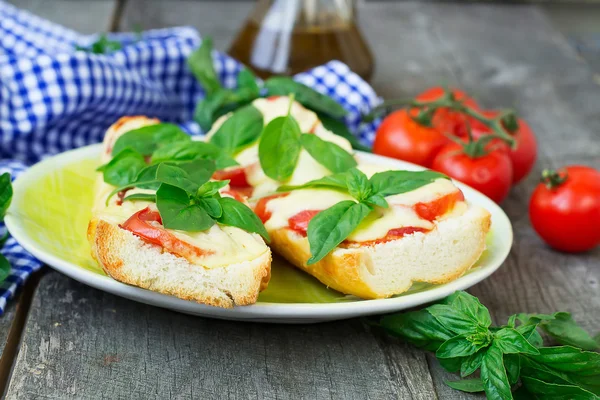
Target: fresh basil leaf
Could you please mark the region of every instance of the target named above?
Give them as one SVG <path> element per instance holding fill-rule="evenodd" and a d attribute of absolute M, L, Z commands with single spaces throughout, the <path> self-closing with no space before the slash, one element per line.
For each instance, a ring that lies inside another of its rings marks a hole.
<path fill-rule="evenodd" d="M 449 330 L 457 334 L 474 334 L 482 330 L 478 320 L 462 311 L 456 309 L 449 305 L 443 304 L 434 304 L 426 309 L 443 325 Z"/>
<path fill-rule="evenodd" d="M 288 77 L 273 77 L 266 80 L 265 87 L 269 95 L 277 95 L 286 96 L 291 93 L 295 93 L 295 99 L 306 107 L 312 110 L 321 112 L 336 118 L 340 118 L 346 115 L 347 111 L 338 103 L 330 97 L 320 93 Z"/>
<path fill-rule="evenodd" d="M 156 180 L 182 189 L 191 194 L 196 194 L 201 185 L 207 182 L 215 172 L 215 166 L 214 162 L 210 160 L 199 159 L 186 163 L 182 163 L 175 166 L 164 163 L 158 165 L 156 172 Z"/>
<path fill-rule="evenodd" d="M 260 164 L 265 174 L 269 177 L 277 181 L 283 181 L 289 178 L 293 173 L 298 161 L 301 150 L 300 138 L 301 134 L 300 128 L 296 120 L 291 115 L 274 118 L 263 130 L 259 144 L 259 156 Z"/>
<path fill-rule="evenodd" d="M 374 174 L 370 180 L 373 186 L 373 192 L 385 196 L 394 195 L 409 192 L 434 181 L 441 178 L 449 179 L 446 175 L 433 171 L 425 170 L 427 171 L 387 171 Z"/>
<path fill-rule="evenodd" d="M 255 75 L 248 68 L 244 67 L 239 73 L 237 77 L 237 84 L 238 88 L 244 88 L 251 91 L 255 92 L 258 97 L 260 89 L 257 83 L 257 79 Z"/>
<path fill-rule="evenodd" d="M 462 363 L 460 369 L 460 373 L 461 377 L 465 377 L 473 374 L 476 370 L 480 368 L 483 358 L 486 352 L 485 348 L 479 350 L 475 353 L 467 357 Z"/>
<path fill-rule="evenodd" d="M 595 352 L 586 351 L 570 346 L 556 346 L 554 347 L 545 347 L 539 348 L 539 355 L 529 355 L 531 359 L 544 364 L 556 370 L 568 373 L 575 373 L 581 376 L 591 376 L 600 374 L 600 354 Z"/>
<path fill-rule="evenodd" d="M 516 329 L 528 342 L 537 348 L 543 346 L 543 340 L 540 334 L 536 331 L 537 324 L 533 325 L 519 325 Z"/>
<path fill-rule="evenodd" d="M 215 195 L 219 190 L 223 188 L 229 184 L 229 180 L 225 180 L 221 181 L 210 181 L 203 184 L 197 191 L 197 196 L 201 196 L 208 197 Z"/>
<path fill-rule="evenodd" d="M 436 352 L 436 357 L 441 358 L 445 358 L 466 357 L 472 355 L 478 351 L 477 347 L 472 343 L 463 335 L 458 335 L 448 340 L 441 345 Z"/>
<path fill-rule="evenodd" d="M 461 366 L 464 361 L 465 361 L 467 357 L 456 357 L 452 358 L 438 358 L 438 360 L 440 364 L 443 368 L 449 372 L 456 372 L 460 371 Z"/>
<path fill-rule="evenodd" d="M 218 199 L 216 198 L 206 197 L 204 198 L 200 198 L 196 200 L 196 204 L 201 207 L 213 218 L 217 219 L 221 217 L 223 210 Z"/>
<path fill-rule="evenodd" d="M 507 324 L 506 326 L 511 328 L 515 328 L 516 322 L 516 314 L 514 314 L 510 316 L 507 322 Z"/>
<path fill-rule="evenodd" d="M 373 206 L 378 206 L 383 208 L 387 208 L 390 206 L 387 202 L 384 197 L 379 194 L 374 194 L 363 200 L 363 202 Z"/>
<path fill-rule="evenodd" d="M 500 348 L 494 343 L 488 349 L 482 360 L 481 369 L 481 378 L 487 398 L 491 400 L 501 400 L 512 399 L 511 386 L 509 382 L 503 361 L 503 354 Z"/>
<path fill-rule="evenodd" d="M 523 376 L 521 379 L 524 387 L 532 394 L 541 396 L 545 399 L 568 400 L 598 400 L 599 397 L 593 393 L 575 385 L 568 385 L 545 382 L 531 377 Z"/>
<path fill-rule="evenodd" d="M 188 194 L 181 188 L 164 183 L 162 183 L 156 194 L 156 204 L 162 219 L 164 227 L 168 229 L 174 229 L 192 232 L 204 231 L 210 228 L 215 222 L 203 208 L 191 202 Z"/>
<path fill-rule="evenodd" d="M 112 150 L 112 155 L 116 155 L 128 147 L 140 154 L 144 156 L 150 156 L 159 146 L 178 141 L 191 141 L 191 137 L 187 134 L 177 125 L 169 123 L 161 123 L 157 124 L 149 125 L 126 132 L 117 139 Z"/>
<path fill-rule="evenodd" d="M 9 231 L 8 233 L 7 229 L 0 239 L 0 249 L 3 248 L 10 236 Z"/>
<path fill-rule="evenodd" d="M 358 201 L 362 201 L 370 196 L 373 192 L 373 190 L 370 182 L 366 175 L 361 171 L 356 168 L 351 168 L 347 173 L 348 175 L 346 181 L 348 189 L 349 194 L 353 197 L 357 199 Z"/>
<path fill-rule="evenodd" d="M 160 185 L 160 182 L 156 180 L 156 172 L 159 164 L 148 166 L 141 170 L 134 180 L 131 184 L 132 186 L 140 188 L 147 189 L 157 190 Z"/>
<path fill-rule="evenodd" d="M 4 218 L 11 203 L 13 195 L 13 190 L 11 181 L 11 177 L 9 173 L 3 173 L 0 177 L 0 220 L 4 220 Z"/>
<path fill-rule="evenodd" d="M 300 136 L 300 143 L 314 159 L 333 173 L 341 173 L 357 166 L 357 163 L 353 156 L 341 147 L 334 143 L 326 141 L 313 134 L 304 134 Z"/>
<path fill-rule="evenodd" d="M 190 161 L 198 159 L 210 159 L 215 161 L 217 169 L 222 169 L 239 164 L 234 159 L 227 155 L 218 147 L 211 143 L 195 141 L 189 142 L 176 142 L 164 145 L 157 149 L 152 155 L 151 164 L 157 164 L 163 162 L 173 162 Z"/>
<path fill-rule="evenodd" d="M 571 314 L 564 312 L 558 312 L 553 315 L 555 319 L 540 321 L 539 327 L 559 343 L 565 345 L 569 345 L 581 348 L 585 350 L 595 350 L 600 347 L 591 335 L 577 324 L 572 318 Z"/>
<path fill-rule="evenodd" d="M 145 201 L 156 202 L 156 196 L 155 194 L 145 193 L 134 193 L 123 198 L 123 201 Z"/>
<path fill-rule="evenodd" d="M 210 142 L 220 148 L 228 154 L 234 154 L 242 148 L 256 141 L 263 130 L 263 117 L 261 112 L 250 104 L 236 111 L 224 122 L 210 139 Z"/>
<path fill-rule="evenodd" d="M 221 85 L 218 79 L 214 68 L 212 56 L 212 39 L 209 37 L 205 37 L 202 41 L 201 46 L 188 56 L 187 63 L 192 73 L 200 83 L 207 94 L 213 93 L 221 88 Z"/>
<path fill-rule="evenodd" d="M 221 217 L 217 220 L 220 224 L 237 227 L 246 231 L 259 234 L 269 243 L 270 238 L 263 224 L 256 214 L 247 206 L 240 202 L 228 197 L 219 198 L 219 201 L 223 211 Z"/>
<path fill-rule="evenodd" d="M 464 392 L 473 393 L 485 391 L 484 390 L 483 384 L 480 378 L 474 378 L 472 379 L 465 379 L 457 381 L 444 381 L 446 385 L 454 389 L 459 390 Z"/>
<path fill-rule="evenodd" d="M 507 374 L 508 379 L 510 384 L 512 385 L 517 383 L 519 378 L 520 372 L 520 356 L 517 354 L 504 354 L 504 363 Z"/>
<path fill-rule="evenodd" d="M 478 321 L 479 325 L 486 327 L 490 326 L 492 322 L 491 317 L 487 308 L 481 304 L 477 298 L 463 291 L 457 291 L 446 298 L 445 303 L 467 314 Z"/>
<path fill-rule="evenodd" d="M 362 144 L 348 129 L 345 123 L 330 117 L 322 113 L 317 113 L 320 121 L 326 129 L 330 131 L 339 136 L 343 137 L 348 140 L 353 148 L 357 150 L 368 152 L 372 152 L 371 148 Z"/>
<path fill-rule="evenodd" d="M 287 185 L 280 186 L 277 190 L 278 192 L 282 192 L 301 189 L 308 188 L 326 188 L 347 191 L 347 183 L 348 173 L 341 173 L 339 174 L 330 175 L 322 178 L 311 181 L 304 184 L 295 186 Z"/>
<path fill-rule="evenodd" d="M 381 319 L 380 326 L 391 334 L 400 337 L 410 343 L 420 348 L 431 351 L 437 351 L 440 345 L 454 336 L 452 332 L 449 331 L 434 318 L 430 313 L 425 310 L 410 312 L 386 316 Z"/>
<path fill-rule="evenodd" d="M 494 342 L 499 349 L 505 354 L 515 354 L 519 353 L 528 354 L 539 354 L 538 349 L 528 342 L 516 329 L 510 328 L 503 328 L 494 334 L 495 338 Z"/>
<path fill-rule="evenodd" d="M 113 186 L 120 187 L 132 183 L 140 172 L 147 166 L 143 156 L 130 148 L 125 148 L 117 154 L 107 163 L 98 168 L 97 171 L 102 172 L 103 176 L 105 182 Z"/>
<path fill-rule="evenodd" d="M 11 270 L 11 266 L 9 262 L 5 256 L 1 254 L 0 255 L 0 282 L 3 282 L 10 274 Z"/>
<path fill-rule="evenodd" d="M 228 101 L 228 99 L 231 95 L 231 91 L 224 89 L 218 89 L 211 93 L 207 93 L 205 97 L 197 103 L 194 112 L 194 119 L 200 126 L 204 132 L 208 132 L 211 128 L 214 122 L 218 117 L 218 112 Z"/>
<path fill-rule="evenodd" d="M 311 257 L 307 262 L 308 266 L 322 259 L 350 235 L 367 215 L 372 211 L 371 207 L 367 205 L 348 200 L 340 202 L 329 208 L 316 214 L 309 223 L 307 233 L 308 240 L 310 245 Z"/>

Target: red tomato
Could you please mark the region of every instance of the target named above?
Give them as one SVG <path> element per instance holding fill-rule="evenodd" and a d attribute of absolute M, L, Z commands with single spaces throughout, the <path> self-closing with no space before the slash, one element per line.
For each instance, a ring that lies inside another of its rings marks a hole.
<path fill-rule="evenodd" d="M 512 166 L 509 158 L 504 152 L 498 151 L 492 151 L 483 156 L 477 157 L 471 157 L 465 153 L 462 145 L 453 143 L 444 147 L 435 158 L 432 164 L 432 169 L 439 171 L 468 185 L 480 191 L 498 203 L 505 199 L 509 192 L 512 181 Z"/>
<path fill-rule="evenodd" d="M 377 131 L 373 147 L 373 153 L 381 155 L 391 157 L 415 163 L 429 168 L 437 152 L 451 141 L 436 129 L 423 126 L 413 120 L 406 109 L 402 109 L 392 113 L 384 119 Z"/>
<path fill-rule="evenodd" d="M 531 198 L 529 208 L 530 219 L 534 229 L 546 243 L 558 250 L 568 252 L 580 252 L 590 250 L 600 244 L 600 172 L 592 168 L 584 166 L 568 166 L 566 170 L 553 178 L 566 179 L 561 183 L 556 183 L 555 187 L 549 188 L 542 182 L 537 186 Z"/>
<path fill-rule="evenodd" d="M 266 209 L 268 201 L 281 197 L 284 197 L 290 194 L 289 192 L 286 193 L 280 193 L 264 197 L 259 199 L 254 208 L 255 213 L 261 220 L 264 223 L 269 220 L 272 214 Z"/>
<path fill-rule="evenodd" d="M 289 228 L 305 236 L 307 232 L 309 221 L 322 210 L 305 210 L 295 215 L 288 220 Z"/>
<path fill-rule="evenodd" d="M 516 184 L 526 177 L 534 166 L 537 156 L 537 143 L 533 132 L 527 123 L 522 119 L 517 120 L 519 128 L 514 132 L 510 133 L 516 142 L 516 148 L 512 149 L 504 142 L 497 140 L 491 141 L 501 149 L 505 149 L 511 160 L 513 167 L 513 184 Z M 475 139 L 490 132 L 490 129 L 477 120 L 472 123 L 472 132 Z M 488 117 L 495 117 L 499 111 L 489 110 L 481 112 Z"/>
<path fill-rule="evenodd" d="M 212 254 L 212 251 L 207 251 L 180 240 L 167 230 L 157 224 L 162 224 L 162 220 L 158 211 L 153 211 L 148 207 L 135 213 L 124 223 L 120 227 L 131 232 L 135 235 L 150 243 L 161 246 L 166 250 L 171 253 L 187 258 L 191 256 L 200 257 L 204 255 Z M 150 224 L 154 221 L 156 224 Z"/>
<path fill-rule="evenodd" d="M 214 173 L 212 178 L 216 180 L 230 180 L 230 185 L 238 187 L 248 187 L 250 186 L 247 180 L 244 168 L 242 167 L 234 167 L 226 169 L 217 171 Z"/>
<path fill-rule="evenodd" d="M 439 108 L 435 113 L 432 121 L 433 127 L 443 134 L 447 134 L 461 136 L 466 135 L 467 129 L 467 121 L 469 117 L 461 113 L 445 108 Z M 433 101 L 442 97 L 445 93 L 445 89 L 441 87 L 433 87 L 419 94 L 415 99 L 419 101 Z M 476 101 L 470 97 L 463 91 L 456 89 L 452 89 L 455 99 L 463 102 L 467 106 L 478 111 L 480 108 Z"/>
<path fill-rule="evenodd" d="M 448 194 L 428 203 L 419 202 L 412 207 L 420 217 L 429 221 L 434 221 L 438 217 L 444 214 L 449 210 L 453 208 L 458 201 L 464 201 L 464 196 L 461 190 L 456 191 L 456 192 Z"/>

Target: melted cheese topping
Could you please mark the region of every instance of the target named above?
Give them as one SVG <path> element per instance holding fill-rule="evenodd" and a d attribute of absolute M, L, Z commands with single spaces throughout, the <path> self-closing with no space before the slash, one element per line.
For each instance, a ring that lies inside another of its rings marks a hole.
<path fill-rule="evenodd" d="M 255 188 L 253 196 L 258 197 L 263 196 L 274 191 L 281 183 L 266 176 L 260 166 L 258 152 L 258 142 L 239 152 L 235 158 L 240 165 L 246 168 L 246 177 L 249 184 Z M 303 133 L 312 132 L 322 139 L 336 144 L 351 153 L 352 149 L 351 144 L 345 139 L 327 130 L 321 123 L 315 113 L 305 108 L 300 103 L 293 101 L 290 113 L 297 121 Z M 301 150 L 297 166 L 289 180 L 285 183 L 291 185 L 298 185 L 333 173 L 317 162 L 306 150 Z M 289 107 L 289 98 L 284 96 L 272 100 L 261 98 L 254 100 L 252 104 L 263 114 L 265 125 L 274 119 L 278 117 L 287 115 Z M 208 140 L 231 115 L 231 113 L 218 119 L 206 137 Z"/>
<path fill-rule="evenodd" d="M 374 240 L 385 237 L 391 229 L 406 227 L 416 227 L 430 230 L 436 224 L 421 218 L 412 207 L 419 202 L 427 203 L 458 190 L 449 179 L 439 179 L 431 183 L 410 192 L 386 197 L 390 207 L 386 209 L 378 207 L 349 235 L 348 240 L 359 242 Z M 303 189 L 292 192 L 287 196 L 273 199 L 267 203 L 266 210 L 271 213 L 271 218 L 264 224 L 269 231 L 288 227 L 288 219 L 305 210 L 324 210 L 343 200 L 354 200 L 350 195 L 330 189 Z M 452 210 L 439 218 L 441 220 L 464 213 L 467 207 L 466 202 L 458 202 Z M 378 167 L 373 173 L 368 167 L 363 171 L 368 175 L 380 171 Z"/>

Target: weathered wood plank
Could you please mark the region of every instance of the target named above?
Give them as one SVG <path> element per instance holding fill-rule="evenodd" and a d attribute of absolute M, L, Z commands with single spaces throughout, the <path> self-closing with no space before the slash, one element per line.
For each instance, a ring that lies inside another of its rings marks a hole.
<path fill-rule="evenodd" d="M 132 302 L 85 286 L 57 273 L 51 273 L 43 278 L 33 301 L 20 352 L 7 395 L 8 399 L 44 397 L 70 398 L 152 399 L 175 398 L 181 399 L 204 398 L 261 398 L 354 399 L 371 398 L 432 399 L 435 395 L 423 353 L 386 338 L 375 338 L 358 320 L 301 326 L 292 326 L 229 322 L 192 317 Z"/>
<path fill-rule="evenodd" d="M 89 34 L 108 30 L 115 0 L 87 0 L 83 1 L 61 0 L 8 0 L 8 2 L 13 4 L 18 7 L 24 9 L 49 20 L 84 34 Z"/>

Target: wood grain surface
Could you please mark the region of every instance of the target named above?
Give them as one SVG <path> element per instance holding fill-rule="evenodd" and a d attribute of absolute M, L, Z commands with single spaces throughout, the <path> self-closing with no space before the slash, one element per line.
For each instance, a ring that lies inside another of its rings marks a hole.
<path fill-rule="evenodd" d="M 456 378 L 440 369 L 435 358 L 372 331 L 359 320 L 304 326 L 281 326 L 219 321 L 190 317 L 136 303 L 88 288 L 54 272 L 43 278 L 36 293 L 7 395 L 8 399 L 37 398 L 164 398 L 181 399 L 204 398 L 346 398 L 455 399 L 482 398 L 448 389 L 442 381 Z M 511 313 L 568 311 L 592 333 L 600 331 L 600 249 L 581 255 L 566 255 L 549 250 L 535 234 L 528 221 L 527 203 L 542 168 L 582 162 L 600 169 L 600 88 L 588 64 L 582 60 L 536 6 L 405 2 L 361 3 L 359 11 L 360 25 L 377 58 L 373 87 L 384 97 L 406 97 L 435 84 L 446 83 L 467 89 L 488 107 L 515 106 L 537 134 L 540 152 L 538 164 L 528 179 L 514 189 L 503 205 L 513 224 L 515 239 L 508 261 L 491 277 L 470 290 L 489 308 L 496 322 L 502 323 Z M 144 28 L 189 24 L 214 37 L 218 48 L 225 49 L 249 8 L 248 3 L 179 1 L 169 2 L 129 0 L 119 29 L 129 29 L 141 20 Z"/>

